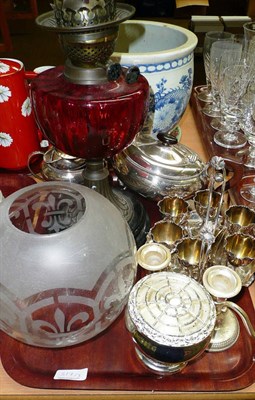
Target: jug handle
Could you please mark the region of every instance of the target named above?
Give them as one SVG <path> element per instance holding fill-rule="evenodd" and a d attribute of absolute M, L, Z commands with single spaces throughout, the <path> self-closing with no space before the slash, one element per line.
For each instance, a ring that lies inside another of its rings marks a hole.
<path fill-rule="evenodd" d="M 30 80 L 36 77 L 37 75 L 38 77 L 38 73 L 37 73 L 33 71 L 25 71 L 25 78 Z"/>
<path fill-rule="evenodd" d="M 223 304 L 234 311 L 238 314 L 247 330 L 247 331 L 254 340 L 255 338 L 255 330 L 247 314 L 240 306 L 233 302 L 229 301 L 224 301 Z"/>
<path fill-rule="evenodd" d="M 54 66 L 43 66 L 35 68 L 35 70 L 31 71 L 25 71 L 25 77 L 26 79 L 30 79 L 30 80 L 34 78 L 40 74 L 41 73 L 49 69 L 54 68 Z"/>
<path fill-rule="evenodd" d="M 35 151 L 31 153 L 28 158 L 28 163 L 27 165 L 30 172 L 35 178 L 41 181 L 44 181 L 43 175 L 40 172 L 39 174 L 33 171 L 31 164 L 32 159 L 36 156 L 38 156 L 40 155 L 43 159 L 44 153 L 43 151 Z"/>

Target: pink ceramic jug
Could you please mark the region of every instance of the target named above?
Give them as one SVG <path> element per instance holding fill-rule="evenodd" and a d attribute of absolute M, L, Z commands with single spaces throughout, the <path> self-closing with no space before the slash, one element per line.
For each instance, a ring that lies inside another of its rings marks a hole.
<path fill-rule="evenodd" d="M 0 58 L 0 168 L 14 170 L 21 170 L 27 167 L 28 159 L 30 153 L 40 149 L 39 141 L 38 130 L 35 120 L 30 99 L 29 86 L 26 80 L 27 77 L 32 77 L 30 73 L 25 73 L 23 63 L 17 59 Z M 32 73 L 34 77 L 37 74 Z"/>

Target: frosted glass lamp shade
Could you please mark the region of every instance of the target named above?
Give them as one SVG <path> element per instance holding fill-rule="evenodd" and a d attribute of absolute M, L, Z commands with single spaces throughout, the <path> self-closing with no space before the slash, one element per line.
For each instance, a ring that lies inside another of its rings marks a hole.
<path fill-rule="evenodd" d="M 127 223 L 118 210 L 104 197 L 91 189 L 81 185 L 64 182 L 46 182 L 24 188 L 7 197 L 0 205 L 1 258 L 0 271 L 0 329 L 16 339 L 31 345 L 46 347 L 64 347 L 83 342 L 95 336 L 110 326 L 113 321 L 120 315 L 126 303 L 136 275 L 136 263 L 135 258 L 136 248 L 133 235 Z"/>

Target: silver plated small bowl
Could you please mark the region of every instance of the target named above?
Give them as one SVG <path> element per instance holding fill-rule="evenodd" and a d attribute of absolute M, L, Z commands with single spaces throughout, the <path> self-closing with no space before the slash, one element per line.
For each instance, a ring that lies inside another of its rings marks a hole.
<path fill-rule="evenodd" d="M 220 193 L 216 192 L 217 191 L 212 191 L 212 196 L 210 205 L 209 203 L 209 197 L 210 193 L 209 189 L 204 189 L 206 190 L 201 190 L 197 191 L 194 197 L 194 203 L 196 210 L 200 217 L 204 219 L 205 218 L 207 213 L 208 207 L 210 207 L 209 214 L 209 218 L 213 219 L 216 215 L 220 201 L 221 196 Z"/>
<path fill-rule="evenodd" d="M 146 243 L 140 247 L 137 251 L 136 256 L 138 264 L 143 268 L 149 271 L 159 271 L 165 269 L 169 264 L 171 260 L 171 254 L 169 249 L 164 245 L 160 243 Z"/>
<path fill-rule="evenodd" d="M 255 211 L 248 207 L 243 205 L 232 205 L 226 210 L 225 215 L 225 220 L 228 231 L 231 234 L 239 232 L 244 233 L 250 234 L 254 234 L 255 232 Z"/>
<path fill-rule="evenodd" d="M 172 196 L 166 196 L 157 203 L 160 212 L 162 216 L 177 224 L 181 224 L 182 223 L 187 219 L 189 206 L 188 202 L 186 201 L 182 198 L 176 196 L 170 197 Z"/>
<path fill-rule="evenodd" d="M 173 251 L 178 242 L 182 239 L 184 235 L 184 231 L 181 226 L 173 222 L 165 220 L 161 220 L 157 222 L 156 222 L 151 228 L 147 236 L 147 241 L 153 241 L 151 242 L 161 243 L 168 247 L 171 251 Z"/>
<path fill-rule="evenodd" d="M 202 246 L 202 242 L 200 239 L 192 238 L 185 238 L 177 244 L 176 249 L 176 258 L 181 272 L 195 279 L 199 279 L 199 265 L 201 257 Z"/>
<path fill-rule="evenodd" d="M 228 235 L 225 239 L 225 243 L 224 247 L 226 252 L 228 261 L 233 267 L 237 267 L 244 266 L 249 264 L 255 260 L 255 241 L 253 237 L 239 233 L 234 233 L 236 234 Z"/>

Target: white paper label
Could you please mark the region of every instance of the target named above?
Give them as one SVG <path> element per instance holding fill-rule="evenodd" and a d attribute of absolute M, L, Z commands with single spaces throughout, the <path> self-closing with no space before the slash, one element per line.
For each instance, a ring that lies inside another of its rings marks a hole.
<path fill-rule="evenodd" d="M 80 369 L 62 370 L 58 370 L 55 374 L 54 379 L 57 380 L 67 380 L 82 381 L 86 380 L 88 372 L 88 368 L 83 368 L 85 369 Z"/>

